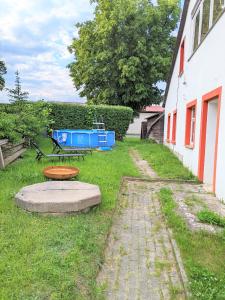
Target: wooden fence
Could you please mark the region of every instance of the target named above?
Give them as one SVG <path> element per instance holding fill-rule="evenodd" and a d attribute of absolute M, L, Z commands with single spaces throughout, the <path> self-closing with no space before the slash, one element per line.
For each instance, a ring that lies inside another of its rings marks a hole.
<path fill-rule="evenodd" d="M 4 139 L 0 140 L 0 169 L 4 169 L 7 165 L 15 160 L 23 154 L 26 150 L 25 145 L 25 141 L 23 140 L 20 142 L 16 144 L 14 144 L 10 143 L 7 139 Z"/>

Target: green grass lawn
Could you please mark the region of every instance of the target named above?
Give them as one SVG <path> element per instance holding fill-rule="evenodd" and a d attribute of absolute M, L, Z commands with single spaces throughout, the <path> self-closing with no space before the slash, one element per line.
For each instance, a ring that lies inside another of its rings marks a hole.
<path fill-rule="evenodd" d="M 128 146 L 124 143 L 119 143 L 114 151 L 102 153 L 96 152 L 86 157 L 84 161 L 66 160 L 64 164 L 77 166 L 81 169 L 78 180 L 99 185 L 102 193 L 102 204 L 88 213 L 73 216 L 59 217 L 46 217 L 35 214 L 28 213 L 16 207 L 13 199 L 15 194 L 21 187 L 39 182 L 46 181 L 41 171 L 45 167 L 53 163 L 45 158 L 41 163 L 35 162 L 35 151 L 27 151 L 24 158 L 7 167 L 4 171 L 0 171 L 0 289 L 0 299 L 6 300 L 13 299 L 92 299 L 96 297 L 95 279 L 98 269 L 102 262 L 105 240 L 111 224 L 112 212 L 115 206 L 121 178 L 123 176 L 138 176 L 139 174 L 128 155 Z M 42 143 L 42 147 L 46 152 L 50 152 L 51 148 L 50 144 Z M 59 164 L 57 159 L 53 164 Z"/>
<path fill-rule="evenodd" d="M 131 138 L 127 140 L 128 144 L 139 152 L 143 159 L 149 162 L 151 166 L 161 178 L 175 179 L 192 180 L 196 179 L 190 171 L 186 168 L 183 165 L 179 160 L 166 146 L 153 143 L 144 140 L 142 141 L 136 138 Z"/>
<path fill-rule="evenodd" d="M 141 176 L 128 155 L 130 147 L 137 149 L 144 158 L 149 161 L 158 174 L 163 177 L 190 179 L 194 178 L 188 170 L 174 157 L 172 153 L 163 146 L 139 141 L 135 139 L 127 139 L 124 143 L 120 142 L 113 151 L 104 153 L 96 152 L 86 157 L 85 161 L 65 160 L 64 165 L 78 166 L 81 170 L 78 180 L 99 185 L 102 193 L 102 204 L 87 214 L 73 215 L 61 217 L 42 216 L 26 212 L 15 206 L 14 196 L 23 186 L 45 181 L 42 171 L 44 167 L 54 164 L 60 165 L 57 159 L 53 162 L 46 159 L 39 163 L 35 161 L 35 154 L 34 150 L 28 150 L 23 158 L 7 167 L 4 171 L 0 171 L 0 299 L 6 300 L 11 299 L 31 300 L 42 299 L 61 299 L 66 300 L 77 299 L 97 299 L 96 276 L 102 263 L 106 238 L 112 222 L 112 214 L 115 207 L 118 192 L 122 176 Z M 52 145 L 46 140 L 41 140 L 41 147 L 46 153 L 50 153 Z"/>
<path fill-rule="evenodd" d="M 192 298 L 202 300 L 225 300 L 225 230 L 220 234 L 212 234 L 205 232 L 190 232 L 182 218 L 175 212 L 176 204 L 173 198 L 172 190 L 162 189 L 159 194 L 159 197 L 161 201 L 163 211 L 167 219 L 169 227 L 172 228 L 174 235 L 180 249 L 182 257 L 190 282 L 190 289 L 192 293 Z"/>

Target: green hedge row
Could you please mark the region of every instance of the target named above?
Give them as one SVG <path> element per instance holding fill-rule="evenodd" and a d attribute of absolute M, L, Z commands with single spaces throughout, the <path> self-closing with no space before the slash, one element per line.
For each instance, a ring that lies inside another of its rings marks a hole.
<path fill-rule="evenodd" d="M 52 114 L 51 116 L 54 122 L 53 129 L 93 129 L 93 122 L 98 121 L 102 119 L 105 124 L 107 130 L 112 130 L 116 132 L 117 139 L 122 139 L 125 135 L 133 116 L 133 111 L 131 108 L 120 106 L 94 105 L 63 104 L 54 103 L 51 107 L 52 109 Z"/>

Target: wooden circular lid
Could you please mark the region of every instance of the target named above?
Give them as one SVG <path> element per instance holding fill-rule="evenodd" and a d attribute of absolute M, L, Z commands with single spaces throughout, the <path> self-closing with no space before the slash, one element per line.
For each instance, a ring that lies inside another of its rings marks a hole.
<path fill-rule="evenodd" d="M 49 166 L 43 170 L 43 174 L 47 177 L 53 179 L 69 179 L 73 177 L 74 177 L 79 174 L 80 170 L 79 169 L 75 167 L 63 166 Z"/>

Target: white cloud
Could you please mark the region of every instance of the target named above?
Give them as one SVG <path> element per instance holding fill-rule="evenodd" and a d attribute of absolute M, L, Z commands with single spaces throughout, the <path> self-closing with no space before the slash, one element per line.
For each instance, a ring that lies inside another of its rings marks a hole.
<path fill-rule="evenodd" d="M 73 58 L 67 48 L 71 43 L 73 37 L 77 36 L 77 30 L 74 25 L 78 22 L 84 21 L 92 17 L 92 13 L 94 8 L 90 5 L 89 0 L 63 0 L 51 0 L 53 1 L 39 0 L 34 1 L 28 0 L 0 0 L 0 34 L 1 38 L 0 43 L 0 54 L 6 62 L 8 71 L 6 79 L 7 86 L 12 86 L 14 82 L 14 73 L 17 68 L 20 71 L 24 90 L 29 90 L 32 99 L 44 98 L 48 100 L 55 100 L 66 101 L 79 99 L 78 93 L 74 88 L 66 66 Z M 6 96 L 5 93 L 0 93 L 0 101 L 4 101 Z"/>

